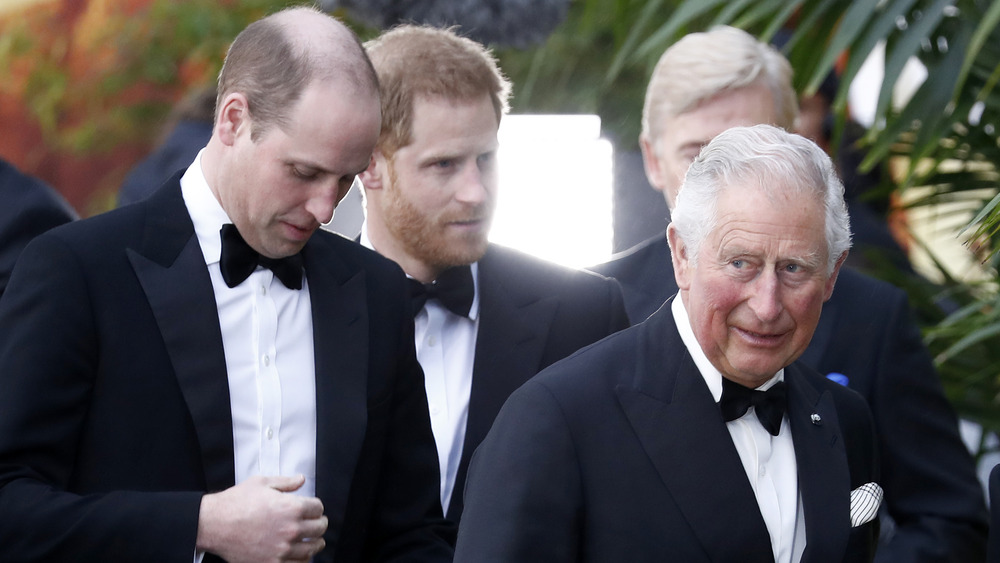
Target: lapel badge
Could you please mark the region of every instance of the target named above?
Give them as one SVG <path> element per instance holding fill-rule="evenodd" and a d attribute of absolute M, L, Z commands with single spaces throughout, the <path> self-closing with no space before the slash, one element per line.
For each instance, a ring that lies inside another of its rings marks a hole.
<path fill-rule="evenodd" d="M 814 425 L 821 426 L 822 424 L 822 420 L 821 416 L 817 413 L 813 413 L 810 417 L 811 421 Z"/>

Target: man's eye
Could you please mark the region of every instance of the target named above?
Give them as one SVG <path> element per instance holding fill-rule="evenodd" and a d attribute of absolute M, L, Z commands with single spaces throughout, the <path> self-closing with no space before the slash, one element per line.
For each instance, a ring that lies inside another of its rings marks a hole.
<path fill-rule="evenodd" d="M 292 172 L 295 177 L 308 180 L 314 179 L 317 175 L 316 171 L 310 170 L 303 170 L 296 167 L 292 167 Z"/>
<path fill-rule="evenodd" d="M 785 266 L 785 271 L 789 272 L 790 273 L 796 273 L 802 270 L 801 266 L 797 264 L 789 264 Z"/>
<path fill-rule="evenodd" d="M 731 264 L 734 268 L 738 269 L 742 269 L 746 264 L 744 260 L 739 259 L 731 260 Z"/>
<path fill-rule="evenodd" d="M 440 160 L 435 162 L 434 165 L 436 168 L 445 169 L 451 168 L 454 164 L 454 161 L 449 159 Z"/>

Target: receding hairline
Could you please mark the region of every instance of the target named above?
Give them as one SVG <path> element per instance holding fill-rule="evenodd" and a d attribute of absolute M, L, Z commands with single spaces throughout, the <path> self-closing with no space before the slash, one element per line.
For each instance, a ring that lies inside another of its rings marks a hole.
<path fill-rule="evenodd" d="M 314 7 L 308 6 L 297 6 L 277 12 L 271 16 L 292 49 L 306 58 L 314 73 L 311 82 L 331 80 L 339 78 L 339 72 L 348 72 L 352 81 L 360 87 L 378 91 L 377 78 L 363 47 L 358 37 L 348 26 L 338 19 Z"/>
<path fill-rule="evenodd" d="M 219 76 L 218 100 L 229 94 L 242 91 L 239 87 L 228 87 L 224 92 L 223 76 L 226 76 L 229 59 L 242 38 L 251 28 L 268 29 L 279 36 L 282 44 L 290 50 L 293 58 L 303 61 L 309 84 L 316 81 L 337 80 L 352 84 L 363 94 L 378 94 L 378 78 L 357 35 L 345 23 L 313 6 L 296 6 L 273 13 L 252 23 L 239 34 L 231 46 Z M 229 81 L 230 86 L 242 84 L 245 80 L 238 75 Z M 255 36 L 260 37 L 260 31 Z"/>

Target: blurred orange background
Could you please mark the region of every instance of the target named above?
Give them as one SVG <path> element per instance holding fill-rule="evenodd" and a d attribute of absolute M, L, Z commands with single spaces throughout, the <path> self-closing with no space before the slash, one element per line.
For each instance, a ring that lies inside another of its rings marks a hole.
<path fill-rule="evenodd" d="M 59 190 L 84 218 L 114 207 L 117 190 L 130 168 L 151 149 L 162 131 L 171 106 L 188 91 L 213 81 L 231 39 L 248 23 L 289 2 L 265 0 L 0 0 L 0 155 L 26 173 L 37 176 Z"/>

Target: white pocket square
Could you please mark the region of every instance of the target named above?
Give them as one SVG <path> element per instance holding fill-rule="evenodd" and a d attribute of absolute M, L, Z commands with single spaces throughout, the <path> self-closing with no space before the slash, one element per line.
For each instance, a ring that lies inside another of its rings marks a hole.
<path fill-rule="evenodd" d="M 883 490 L 876 482 L 869 482 L 859 487 L 851 492 L 851 507 L 850 511 L 852 527 L 857 527 L 867 523 L 874 519 L 877 514 L 883 498 Z"/>

